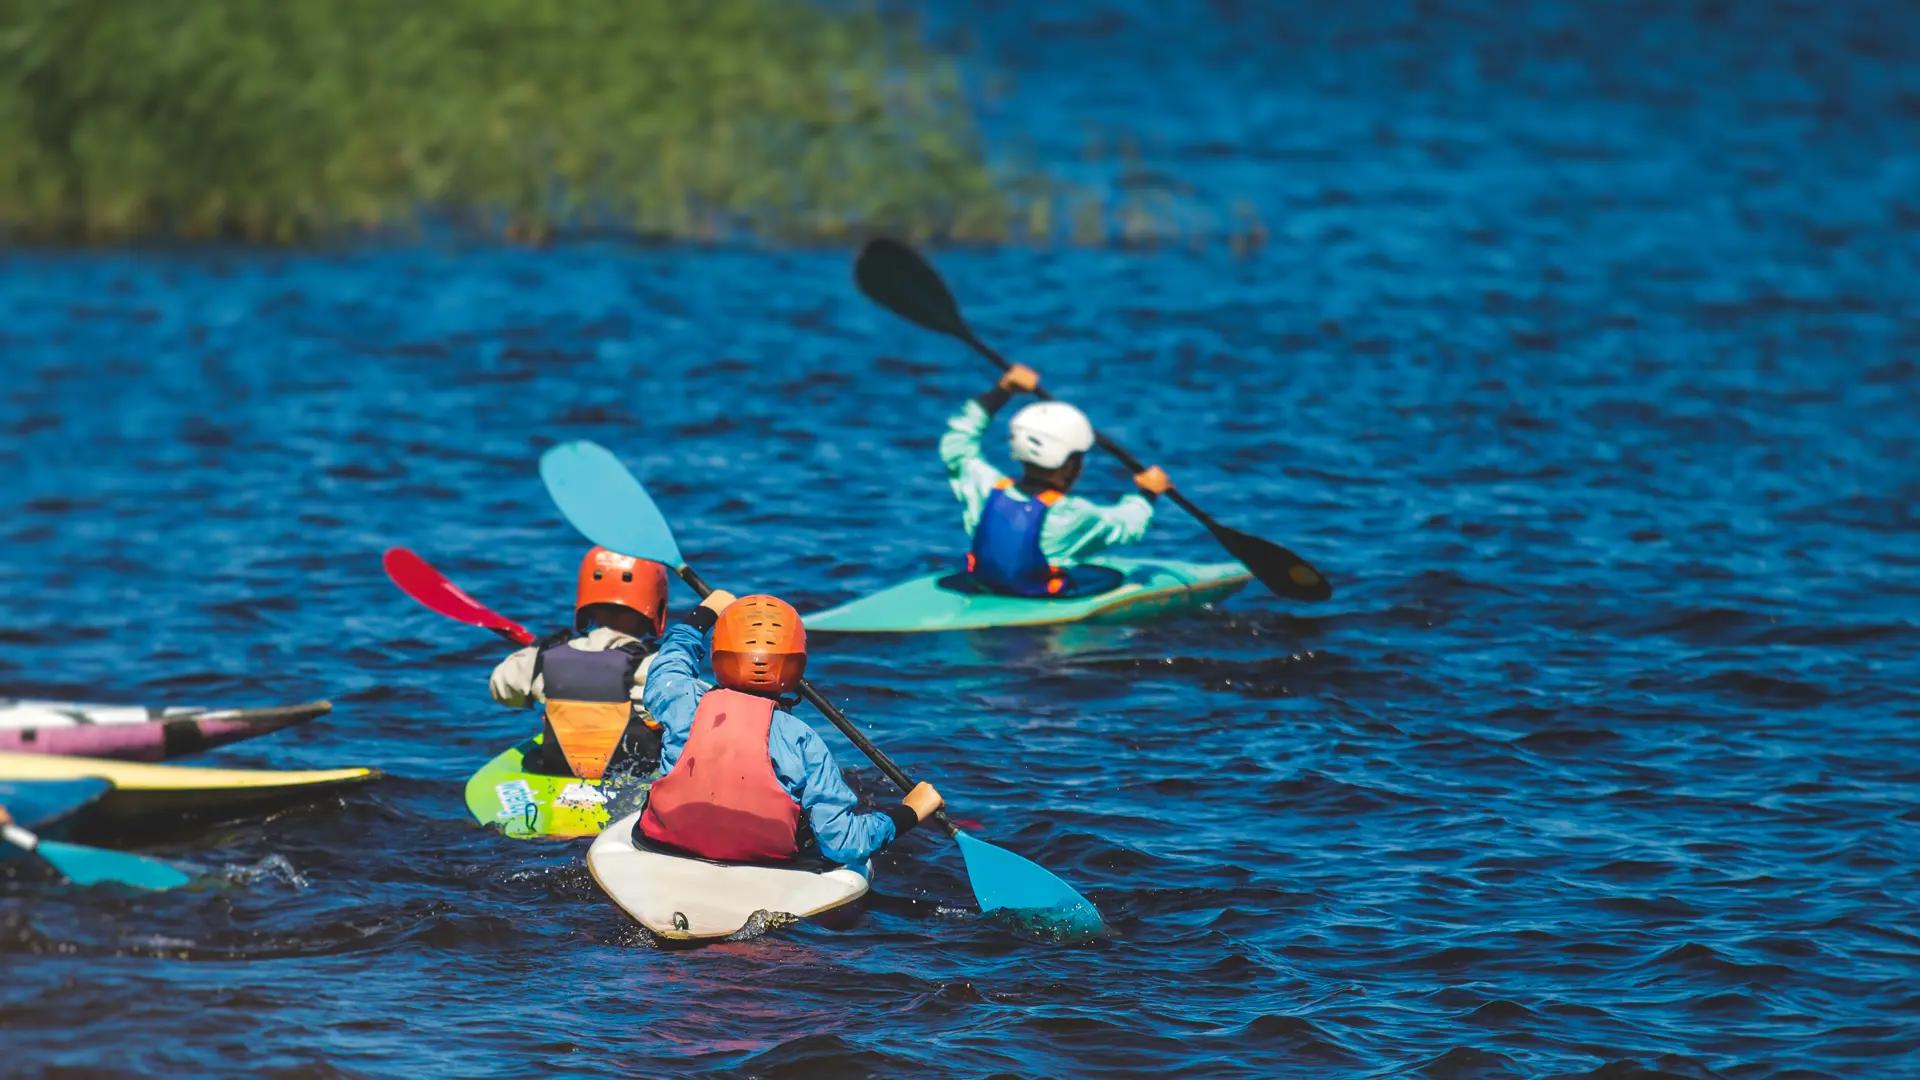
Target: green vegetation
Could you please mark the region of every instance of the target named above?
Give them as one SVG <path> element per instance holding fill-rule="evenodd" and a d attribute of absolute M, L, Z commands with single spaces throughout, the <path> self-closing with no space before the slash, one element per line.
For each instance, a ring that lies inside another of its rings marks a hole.
<path fill-rule="evenodd" d="M 985 240 L 1047 222 L 1044 200 L 1016 211 L 1006 181 L 988 166 L 952 60 L 928 50 L 908 28 L 871 11 L 797 0 L 14 0 L 0 0 L 0 230 L 16 239 L 65 243 L 204 237 L 286 242 L 360 231 L 410 227 L 424 213 L 450 216 L 468 226 L 534 239 L 561 227 L 608 228 L 661 237 L 718 237 L 745 231 L 782 239 L 830 239 L 866 226 Z"/>

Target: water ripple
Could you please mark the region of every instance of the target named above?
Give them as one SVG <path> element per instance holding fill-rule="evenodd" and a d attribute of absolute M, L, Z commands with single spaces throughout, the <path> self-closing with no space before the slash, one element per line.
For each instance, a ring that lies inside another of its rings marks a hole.
<path fill-rule="evenodd" d="M 660 949 L 593 887 L 578 843 L 511 844 L 464 819 L 463 779 L 529 725 L 484 697 L 498 642 L 407 604 L 378 571 L 383 547 L 414 546 L 494 607 L 542 630 L 564 621 L 579 548 L 536 482 L 538 451 L 577 436 L 613 445 L 647 482 L 708 578 L 820 606 L 955 563 L 961 538 L 932 444 L 948 411 L 992 378 L 983 362 L 869 308 L 848 287 L 845 253 L 585 245 L 544 250 L 1 252 L 0 464 L 10 479 L 0 546 L 0 694 L 160 702 L 335 701 L 327 719 L 212 755 L 230 766 L 381 765 L 393 778 L 346 799 L 148 842 L 146 850 L 211 872 L 199 888 L 157 897 L 63 890 L 19 861 L 0 872 L 0 1029 L 19 1075 L 260 1075 L 1382 1076 L 1733 1080 L 1920 1076 L 1920 832 L 1920 556 L 1916 552 L 1920 212 L 1911 195 L 1920 26 L 1895 4 L 1629 4 L 1604 19 L 1564 4 L 1376 6 L 1075 0 L 1063 7 L 935 6 L 935 33 L 958 19 L 1018 76 L 1006 117 L 1090 189 L 1239 209 L 1251 247 L 939 251 L 974 325 L 1232 525 L 1279 539 L 1329 569 L 1340 595 L 1308 610 L 1255 591 L 1170 622 L 877 640 L 821 635 L 810 673 L 977 830 L 1079 883 L 1109 917 L 1111 936 L 1089 944 L 1029 942 L 979 917 L 952 846 L 920 833 L 876 859 L 878 895 L 853 931 L 803 925 L 695 951 Z M 1214 558 L 1200 527 L 1166 515 L 1148 552 Z M 830 733 L 857 790 L 883 800 L 891 788 Z M 1117 494 L 1126 477 L 1100 462 L 1089 490 Z"/>

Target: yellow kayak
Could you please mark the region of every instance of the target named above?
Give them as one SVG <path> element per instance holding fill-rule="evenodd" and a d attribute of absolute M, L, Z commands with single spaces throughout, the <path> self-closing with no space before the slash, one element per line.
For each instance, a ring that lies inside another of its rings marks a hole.
<path fill-rule="evenodd" d="M 266 812 L 314 800 L 376 779 L 382 774 L 368 767 L 325 770 L 250 770 L 156 764 L 55 755 L 0 752 L 0 781 L 53 780 L 95 777 L 110 781 L 115 788 L 103 798 L 88 825 L 89 832 L 114 826 L 173 824 L 185 821 L 223 820 Z"/>

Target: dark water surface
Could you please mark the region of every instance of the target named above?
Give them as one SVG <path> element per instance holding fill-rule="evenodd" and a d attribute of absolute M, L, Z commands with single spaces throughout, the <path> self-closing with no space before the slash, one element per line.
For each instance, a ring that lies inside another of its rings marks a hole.
<path fill-rule="evenodd" d="M 976 325 L 1228 521 L 1291 544 L 1335 577 L 1337 599 L 1308 609 L 1249 592 L 1213 612 L 1141 627 L 817 642 L 813 673 L 898 759 L 939 782 L 962 818 L 1080 884 L 1111 918 L 1112 937 L 1081 948 L 1032 944 L 968 916 L 873 912 L 850 932 L 803 928 L 687 954 L 660 954 L 591 884 L 578 845 L 511 843 L 465 818 L 463 778 L 530 726 L 484 693 L 498 642 L 412 606 L 379 573 L 383 547 L 412 545 L 493 606 L 543 629 L 564 618 L 581 543 L 557 518 L 534 473 L 540 449 L 579 436 L 611 445 L 644 477 L 715 584 L 783 593 L 810 610 L 952 562 L 963 541 L 933 450 L 944 415 L 989 380 L 982 362 L 866 307 L 848 286 L 848 254 L 570 247 L 541 252 L 25 254 L 0 261 L 0 691 L 131 702 L 266 703 L 332 697 L 333 717 L 208 759 L 228 765 L 380 765 L 393 778 L 342 801 L 189 836 L 155 850 L 206 868 L 266 866 L 228 888 L 136 899 L 13 886 L 0 893 L 0 1074 L 28 1076 L 933 1076 L 1920 1077 L 1920 444 L 1920 22 L 1899 5 L 1607 5 L 1604 22 L 1574 6 L 1218 4 L 966 8 L 1015 75 L 1003 124 L 1064 155 L 1087 120 L 1142 136 L 1138 166 L 1248 204 L 1271 232 L 1260 250 L 938 252 Z M 893 896 L 965 898 L 957 855 L 920 834 L 878 859 L 877 887 Z M 1206 535 L 1170 509 L 1146 551 L 1212 559 Z M 1089 183 L 1141 183 L 1111 163 L 1086 166 Z M 1097 462 L 1090 488 L 1118 493 L 1125 478 Z"/>

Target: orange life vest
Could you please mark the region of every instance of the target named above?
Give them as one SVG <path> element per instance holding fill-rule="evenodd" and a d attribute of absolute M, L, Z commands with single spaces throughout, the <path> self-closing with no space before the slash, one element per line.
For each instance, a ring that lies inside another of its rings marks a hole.
<path fill-rule="evenodd" d="M 630 699 L 634 675 L 647 654 L 647 646 L 634 642 L 596 653 L 572 648 L 563 633 L 549 638 L 536 657 L 535 674 L 542 681 L 544 701 L 542 708 L 548 738 L 545 745 L 557 744 L 564 757 L 567 771 L 584 779 L 601 779 L 626 740 L 629 751 L 657 762 L 660 737 L 652 717 Z M 637 764 L 649 771 L 654 767 L 643 760 Z"/>

